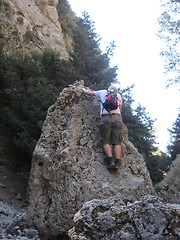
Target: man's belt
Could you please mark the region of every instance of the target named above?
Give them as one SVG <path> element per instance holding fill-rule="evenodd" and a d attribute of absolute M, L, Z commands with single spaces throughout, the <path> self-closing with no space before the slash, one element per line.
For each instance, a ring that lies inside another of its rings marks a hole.
<path fill-rule="evenodd" d="M 109 113 L 107 114 L 101 114 L 101 117 L 106 116 L 119 115 L 121 114 L 117 113 Z"/>

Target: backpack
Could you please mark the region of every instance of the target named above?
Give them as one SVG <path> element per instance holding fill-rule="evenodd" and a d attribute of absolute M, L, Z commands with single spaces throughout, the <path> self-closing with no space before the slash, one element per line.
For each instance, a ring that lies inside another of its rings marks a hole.
<path fill-rule="evenodd" d="M 118 108 L 118 104 L 117 93 L 113 91 L 112 93 L 112 91 L 108 91 L 107 96 L 106 94 L 106 99 L 104 103 L 102 103 L 103 107 L 104 108 L 109 112 Z"/>

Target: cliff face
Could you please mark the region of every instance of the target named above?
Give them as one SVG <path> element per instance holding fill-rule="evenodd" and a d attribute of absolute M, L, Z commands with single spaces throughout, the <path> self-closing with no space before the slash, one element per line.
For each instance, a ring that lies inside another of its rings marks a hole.
<path fill-rule="evenodd" d="M 24 1 L 18 0 L 3 0 L 0 13 L 0 24 L 1 38 L 4 38 L 5 41 L 8 42 L 8 50 L 15 50 L 22 49 L 24 52 L 41 51 L 45 48 L 52 48 L 60 53 L 62 58 L 67 58 L 68 56 L 67 44 L 65 42 L 65 37 L 62 31 L 61 24 L 59 21 L 58 11 L 57 10 L 58 0 L 28 0 Z"/>
<path fill-rule="evenodd" d="M 122 163 L 120 169 L 116 172 L 109 172 L 106 167 L 105 157 L 99 139 L 99 124 L 100 120 L 99 113 L 99 103 L 96 99 L 87 97 L 80 92 L 84 82 L 76 82 L 74 85 L 70 86 L 62 91 L 55 104 L 49 108 L 46 119 L 44 123 L 41 136 L 36 146 L 33 156 L 31 174 L 28 192 L 29 197 L 28 216 L 28 221 L 31 226 L 35 226 L 42 236 L 58 236 L 68 231 L 73 225 L 73 216 L 82 206 L 84 202 L 94 199 L 103 199 L 114 196 L 117 196 L 125 202 L 132 202 L 147 194 L 155 194 L 144 160 L 132 143 L 128 141 L 128 134 L 126 126 L 123 124 Z"/>

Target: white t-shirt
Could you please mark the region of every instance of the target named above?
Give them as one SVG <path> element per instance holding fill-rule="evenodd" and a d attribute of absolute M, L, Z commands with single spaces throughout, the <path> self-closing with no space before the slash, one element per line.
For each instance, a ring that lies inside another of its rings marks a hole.
<path fill-rule="evenodd" d="M 105 113 L 109 113 L 108 112 L 104 107 L 103 109 L 102 103 L 103 103 L 105 102 L 107 93 L 108 93 L 107 90 L 98 90 L 100 91 L 95 91 L 96 97 L 97 97 L 99 98 L 101 102 L 100 107 L 100 115 Z M 118 105 L 122 105 L 122 99 L 120 94 L 118 92 L 117 95 Z M 111 111 L 111 113 L 116 113 L 121 114 L 119 107 L 116 109 Z"/>

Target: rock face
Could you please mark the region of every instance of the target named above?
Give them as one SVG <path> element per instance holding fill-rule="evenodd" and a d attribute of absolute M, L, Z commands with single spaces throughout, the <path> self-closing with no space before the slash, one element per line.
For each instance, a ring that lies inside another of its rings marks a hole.
<path fill-rule="evenodd" d="M 48 109 L 47 116 L 42 129 L 42 133 L 34 151 L 30 178 L 28 190 L 28 199 L 29 203 L 28 210 L 28 223 L 37 229 L 42 236 L 58 236 L 68 231 L 73 225 L 73 216 L 82 206 L 84 202 L 94 199 L 103 199 L 118 195 L 124 202 L 132 202 L 139 199 L 143 196 L 149 194 L 155 194 L 149 174 L 146 168 L 144 160 L 132 143 L 128 141 L 128 134 L 126 126 L 123 124 L 122 163 L 120 169 L 116 172 L 109 172 L 106 167 L 105 157 L 99 139 L 99 124 L 100 120 L 99 111 L 99 103 L 97 99 L 88 97 L 81 93 L 81 89 L 84 85 L 83 80 L 64 89 L 60 94 L 55 104 Z M 43 239 L 49 239 L 44 237 Z"/>
<path fill-rule="evenodd" d="M 176 158 L 173 162 L 172 166 L 170 170 L 162 181 L 156 185 L 156 190 L 158 195 L 166 201 L 172 203 L 176 203 L 180 204 L 180 154 L 178 154 Z"/>
<path fill-rule="evenodd" d="M 94 239 L 105 240 L 117 239 L 132 240 L 140 239 L 145 240 L 176 240 L 180 239 L 180 206 L 173 206 L 169 204 L 165 204 L 162 200 L 156 197 L 152 196 L 145 196 L 141 200 L 127 206 L 118 198 L 114 197 L 104 200 L 93 200 L 84 204 L 80 211 L 78 211 L 74 218 L 74 222 L 75 226 L 69 231 L 69 235 L 71 240 L 90 240 Z"/>
<path fill-rule="evenodd" d="M 66 46 L 58 14 L 57 9 L 58 0 L 24 0 L 26 1 L 18 0 L 7 0 L 6 8 L 3 10 L 3 2 L 0 13 L 1 33 L 6 37 L 6 41 L 9 41 L 8 47 L 16 50 L 21 49 L 26 52 L 41 51 L 45 48 L 52 48 L 60 53 L 62 58 L 66 59 L 69 55 Z"/>

